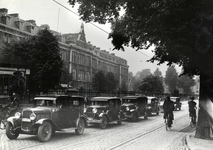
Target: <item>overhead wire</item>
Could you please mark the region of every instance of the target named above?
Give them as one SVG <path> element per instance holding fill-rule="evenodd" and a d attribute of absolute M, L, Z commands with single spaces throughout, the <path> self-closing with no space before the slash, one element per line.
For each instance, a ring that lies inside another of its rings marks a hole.
<path fill-rule="evenodd" d="M 58 2 L 54 0 L 53 1 L 55 2 L 59 5 L 71 12 L 77 16 L 80 17 L 79 15 L 70 9 Z M 90 22 L 90 24 L 94 26 L 104 32 L 108 34 L 110 33 L 106 31 L 100 27 Z M 150 58 L 150 56 L 146 55 L 146 54 L 140 51 L 136 51 L 138 52 Z"/>

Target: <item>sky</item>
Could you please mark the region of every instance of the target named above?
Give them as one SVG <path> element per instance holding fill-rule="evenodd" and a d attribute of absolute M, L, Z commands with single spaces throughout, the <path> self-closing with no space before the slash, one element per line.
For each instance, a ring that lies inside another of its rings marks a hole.
<path fill-rule="evenodd" d="M 125 51 L 121 51 L 113 50 L 113 46 L 111 43 L 111 39 L 108 39 L 108 33 L 110 33 L 110 24 L 101 25 L 97 23 L 86 23 L 80 19 L 77 13 L 77 6 L 73 7 L 69 5 L 68 0 L 0 0 L 0 8 L 8 8 L 8 14 L 17 13 L 19 14 L 19 18 L 25 20 L 35 20 L 37 26 L 44 24 L 48 24 L 51 30 L 59 31 L 61 34 L 72 33 L 77 33 L 80 31 L 80 27 L 83 22 L 84 26 L 84 30 L 86 35 L 86 40 L 91 42 L 91 44 L 97 47 L 100 47 L 101 50 L 105 50 L 115 54 L 117 56 L 127 60 L 127 63 L 129 67 L 129 72 L 132 72 L 134 76 L 138 71 L 145 69 L 150 69 L 152 73 L 158 68 L 162 73 L 164 77 L 168 66 L 165 64 L 161 65 L 157 65 L 158 62 L 153 63 L 147 62 L 153 55 L 152 51 L 153 47 L 148 50 L 141 50 L 137 51 L 134 49 L 129 47 L 125 47 Z M 181 73 L 181 68 L 176 66 L 176 70 Z"/>

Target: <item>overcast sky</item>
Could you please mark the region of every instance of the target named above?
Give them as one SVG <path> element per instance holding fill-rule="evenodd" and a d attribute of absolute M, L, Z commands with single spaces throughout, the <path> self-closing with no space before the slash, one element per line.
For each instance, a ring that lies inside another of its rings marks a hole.
<path fill-rule="evenodd" d="M 129 67 L 129 72 L 135 73 L 144 69 L 151 69 L 152 74 L 156 69 L 158 67 L 164 76 L 167 68 L 166 65 L 157 66 L 157 62 L 155 63 L 151 63 L 145 62 L 151 58 L 152 54 L 151 50 L 141 50 L 138 52 L 133 49 L 129 47 L 125 47 L 125 52 L 121 51 L 115 51 L 117 50 L 112 51 L 113 47 L 109 38 L 108 40 L 108 34 L 110 31 L 110 25 L 100 25 L 96 23 L 86 23 L 79 19 L 79 16 L 74 13 L 77 13 L 77 8 L 72 6 L 68 4 L 68 0 L 0 0 L 0 8 L 8 8 L 8 14 L 17 13 L 19 14 L 20 19 L 27 20 L 35 20 L 37 25 L 39 26 L 43 24 L 48 24 L 51 30 L 53 30 L 63 33 L 61 34 L 70 33 L 76 33 L 80 31 L 80 26 L 83 22 L 86 36 L 87 43 L 89 41 L 94 45 L 98 47 L 102 50 L 106 50 L 111 53 L 115 53 L 117 57 L 118 56 L 123 58 L 127 60 Z M 175 67 L 179 73 L 180 72 L 180 68 Z"/>

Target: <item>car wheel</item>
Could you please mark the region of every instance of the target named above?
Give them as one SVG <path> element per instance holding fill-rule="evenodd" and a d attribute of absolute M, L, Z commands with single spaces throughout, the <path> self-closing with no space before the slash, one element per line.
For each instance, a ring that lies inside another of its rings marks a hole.
<path fill-rule="evenodd" d="M 101 119 L 100 127 L 101 129 L 105 129 L 107 125 L 107 119 L 104 115 Z"/>
<path fill-rule="evenodd" d="M 84 120 L 82 119 L 80 119 L 77 126 L 77 129 L 75 129 L 75 133 L 78 135 L 80 135 L 84 133 L 85 125 Z"/>
<path fill-rule="evenodd" d="M 6 134 L 9 139 L 16 139 L 19 135 L 18 131 L 13 131 L 13 126 L 10 122 L 6 124 Z"/>
<path fill-rule="evenodd" d="M 148 117 L 146 113 L 144 116 L 144 119 L 147 119 Z"/>
<path fill-rule="evenodd" d="M 132 121 L 134 122 L 138 121 L 138 117 L 136 113 L 133 113 L 133 116 Z"/>
<path fill-rule="evenodd" d="M 122 119 L 121 115 L 118 115 L 118 120 L 117 122 L 120 126 L 122 123 Z"/>
<path fill-rule="evenodd" d="M 38 138 L 41 142 L 45 142 L 49 140 L 50 140 L 52 133 L 52 127 L 50 123 L 49 122 L 45 122 L 45 123 L 39 126 L 38 131 Z"/>

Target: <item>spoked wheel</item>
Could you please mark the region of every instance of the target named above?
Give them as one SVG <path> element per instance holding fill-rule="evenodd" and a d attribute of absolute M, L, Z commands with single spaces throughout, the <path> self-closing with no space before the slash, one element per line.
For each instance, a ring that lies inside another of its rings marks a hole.
<path fill-rule="evenodd" d="M 190 125 L 192 128 L 195 127 L 195 123 L 193 122 L 195 122 L 194 118 L 195 119 L 194 117 L 190 117 Z"/>
<path fill-rule="evenodd" d="M 6 126 L 6 134 L 9 139 L 16 139 L 19 135 L 18 131 L 14 131 L 13 129 L 13 125 L 11 123 L 7 123 Z"/>
<path fill-rule="evenodd" d="M 82 119 L 80 119 L 77 126 L 77 129 L 75 129 L 75 133 L 78 135 L 80 135 L 84 133 L 85 125 L 84 120 Z"/>
<path fill-rule="evenodd" d="M 100 127 L 101 129 L 105 129 L 107 125 L 107 119 L 104 115 L 101 120 Z"/>
<path fill-rule="evenodd" d="M 166 118 L 165 120 L 165 126 L 167 132 L 169 128 L 168 126 L 168 122 Z"/>
<path fill-rule="evenodd" d="M 118 120 L 117 122 L 120 126 L 122 124 L 122 120 L 121 115 L 118 115 Z"/>
<path fill-rule="evenodd" d="M 39 125 L 38 132 L 38 138 L 41 142 L 45 142 L 49 140 L 50 140 L 52 133 L 52 127 L 50 123 L 49 122 L 45 122 L 45 123 L 40 126 Z"/>
<path fill-rule="evenodd" d="M 138 121 L 138 117 L 136 113 L 133 113 L 133 117 L 132 120 L 133 122 L 137 122 Z"/>

